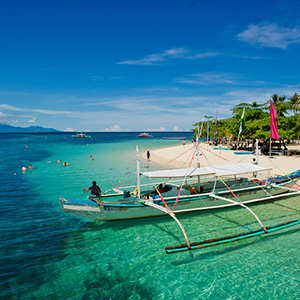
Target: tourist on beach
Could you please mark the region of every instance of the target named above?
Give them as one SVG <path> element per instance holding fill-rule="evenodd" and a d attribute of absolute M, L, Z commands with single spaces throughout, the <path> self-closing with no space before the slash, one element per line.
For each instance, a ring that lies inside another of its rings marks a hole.
<path fill-rule="evenodd" d="M 185 146 L 185 139 L 183 139 L 183 146 Z"/>
<path fill-rule="evenodd" d="M 147 161 L 151 160 L 150 159 L 150 151 L 148 149 L 147 154 Z"/>
<path fill-rule="evenodd" d="M 96 184 L 96 181 L 93 181 L 91 186 L 87 189 L 83 188 L 83 190 L 87 192 L 90 191 L 91 191 L 91 193 L 90 197 L 93 198 L 100 198 L 101 196 L 101 191 L 100 187 Z"/>

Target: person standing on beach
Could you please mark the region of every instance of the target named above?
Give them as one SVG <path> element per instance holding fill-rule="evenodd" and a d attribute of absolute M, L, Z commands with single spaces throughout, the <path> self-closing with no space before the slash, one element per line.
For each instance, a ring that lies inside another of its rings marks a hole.
<path fill-rule="evenodd" d="M 147 161 L 151 160 L 150 159 L 150 151 L 148 149 L 147 154 Z"/>
<path fill-rule="evenodd" d="M 91 186 L 87 189 L 83 188 L 83 190 L 87 192 L 90 191 L 91 191 L 91 193 L 90 197 L 93 198 L 100 198 L 101 196 L 101 191 L 100 187 L 96 184 L 96 181 L 93 181 Z"/>

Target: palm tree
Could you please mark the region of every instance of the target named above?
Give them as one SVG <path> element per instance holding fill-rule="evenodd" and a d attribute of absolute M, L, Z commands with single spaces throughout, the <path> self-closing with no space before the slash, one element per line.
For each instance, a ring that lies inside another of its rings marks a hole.
<path fill-rule="evenodd" d="M 296 93 L 290 98 L 289 99 L 289 104 L 288 102 L 289 108 L 289 109 L 293 111 L 294 113 L 299 111 L 300 109 L 300 96 Z"/>
<path fill-rule="evenodd" d="M 285 96 L 278 96 L 278 94 L 273 94 L 271 97 L 278 116 L 281 117 L 285 117 L 285 115 L 287 112 L 287 111 L 289 108 L 288 104 L 285 102 L 286 98 Z"/>

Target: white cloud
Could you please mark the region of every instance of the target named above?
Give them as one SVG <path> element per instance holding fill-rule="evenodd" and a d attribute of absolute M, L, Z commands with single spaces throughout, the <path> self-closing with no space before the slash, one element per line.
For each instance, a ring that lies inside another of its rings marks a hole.
<path fill-rule="evenodd" d="M 74 112 L 68 111 L 61 111 L 47 110 L 37 109 L 21 108 L 5 104 L 1 104 L 3 105 L 0 105 L 0 109 L 8 110 L 12 111 L 27 112 L 31 112 L 44 114 L 51 115 L 65 115 L 74 114 Z"/>
<path fill-rule="evenodd" d="M 63 131 L 68 132 L 74 132 L 74 129 L 69 127 L 70 128 L 67 128 Z"/>
<path fill-rule="evenodd" d="M 227 73 L 207 72 L 209 73 L 191 74 L 184 77 L 178 78 L 175 80 L 180 83 L 190 84 L 203 85 L 227 84 L 232 84 L 233 82 L 233 74 Z"/>
<path fill-rule="evenodd" d="M 182 131 L 182 129 L 177 126 L 174 126 L 173 131 Z"/>
<path fill-rule="evenodd" d="M 200 53 L 193 55 L 184 57 L 187 59 L 191 59 L 206 58 L 218 56 L 223 54 L 221 54 L 216 52 L 203 52 L 205 53 Z"/>
<path fill-rule="evenodd" d="M 157 131 L 155 132 L 167 131 L 165 127 L 160 127 L 159 129 L 155 128 L 157 129 L 149 128 L 148 127 L 147 131 L 153 131 L 151 132 Z"/>
<path fill-rule="evenodd" d="M 285 49 L 291 44 L 300 42 L 300 31 L 299 27 L 289 28 L 279 27 L 276 23 L 268 24 L 263 23 L 258 25 L 250 24 L 246 30 L 238 34 L 238 38 L 243 41 L 245 41 L 253 45 L 264 47 L 273 47 L 278 48 Z"/>
<path fill-rule="evenodd" d="M 8 125 L 17 124 L 18 122 L 18 120 L 14 119 L 17 117 L 14 115 L 9 115 L 5 114 L 2 112 L 0 112 L 0 124 L 4 124 Z"/>
<path fill-rule="evenodd" d="M 116 125 L 110 127 L 105 129 L 105 131 L 109 132 L 114 131 L 114 132 L 117 131 L 117 132 L 122 131 L 121 127 L 120 126 L 116 124 Z"/>
<path fill-rule="evenodd" d="M 184 47 L 179 47 L 181 48 L 175 48 L 167 50 L 161 53 L 153 54 L 151 54 L 141 59 L 137 60 L 128 60 L 120 62 L 117 62 L 117 64 L 139 65 L 154 65 L 166 60 L 171 59 L 179 58 L 184 59 L 197 59 L 213 57 L 217 56 L 222 54 L 215 52 L 209 52 L 199 53 L 192 55 L 191 55 L 189 50 L 188 49 Z"/>
<path fill-rule="evenodd" d="M 36 121 L 36 117 L 34 117 L 30 120 L 27 121 L 30 123 L 35 123 Z"/>
<path fill-rule="evenodd" d="M 151 54 L 139 60 L 130 60 L 119 62 L 116 63 L 118 64 L 141 65 L 153 65 L 158 63 L 159 62 L 174 58 L 180 58 L 190 53 L 190 51 L 183 47 L 179 48 L 175 48 L 167 50 L 162 53 L 156 54 Z"/>
<path fill-rule="evenodd" d="M 6 116 L 3 112 L 0 112 L 0 124 L 9 124 L 9 123 Z"/>

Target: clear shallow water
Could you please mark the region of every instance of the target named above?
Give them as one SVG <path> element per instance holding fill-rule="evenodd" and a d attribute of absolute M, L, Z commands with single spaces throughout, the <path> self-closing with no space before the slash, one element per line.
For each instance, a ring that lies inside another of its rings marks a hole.
<path fill-rule="evenodd" d="M 164 247 L 183 243 L 184 239 L 178 225 L 169 217 L 121 222 L 104 222 L 100 225 L 96 222 L 67 215 L 60 208 L 59 197 L 76 198 L 86 197 L 81 188 L 90 186 L 92 180 L 96 180 L 104 191 L 119 181 L 125 172 L 135 171 L 135 145 L 139 145 L 141 152 L 157 147 L 180 144 L 182 141 L 166 141 L 161 138 L 172 134 L 154 133 L 154 139 L 137 139 L 135 133 L 114 134 L 110 133 L 92 134 L 94 140 L 72 139 L 69 133 L 53 134 L 20 134 L 0 135 L 2 161 L 0 165 L 1 186 L 0 235 L 0 297 L 4 299 L 211 299 L 299 299 L 300 277 L 300 225 L 281 232 L 206 249 L 169 255 L 165 254 Z M 178 217 L 185 227 L 191 242 L 243 232 L 260 227 L 246 210 L 235 208 L 183 215 Z M 279 201 L 250 206 L 266 224 L 269 225 L 300 218 L 300 196 Z M 36 168 L 24 173 L 20 169 L 31 164 Z M 61 163 L 55 163 L 60 159 L 71 164 L 64 168 Z"/>

